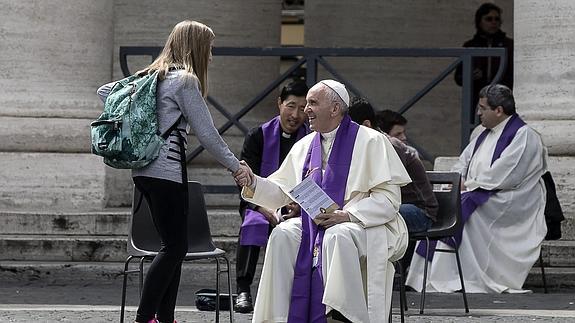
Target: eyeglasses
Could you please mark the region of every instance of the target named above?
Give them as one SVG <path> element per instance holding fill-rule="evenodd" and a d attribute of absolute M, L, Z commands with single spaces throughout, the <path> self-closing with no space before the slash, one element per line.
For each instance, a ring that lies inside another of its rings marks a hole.
<path fill-rule="evenodd" d="M 482 18 L 484 19 L 484 20 L 488 22 L 494 22 L 492 21 L 499 22 L 501 21 L 501 18 L 497 16 L 486 16 Z"/>

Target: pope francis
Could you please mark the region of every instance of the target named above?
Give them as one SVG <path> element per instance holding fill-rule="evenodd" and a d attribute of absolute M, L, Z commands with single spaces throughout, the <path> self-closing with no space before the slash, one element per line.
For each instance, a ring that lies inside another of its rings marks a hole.
<path fill-rule="evenodd" d="M 242 197 L 249 202 L 275 210 L 293 201 L 289 192 L 308 175 L 341 207 L 337 210 L 321 214 L 313 220 L 303 209 L 301 216 L 281 222 L 272 232 L 268 244 L 252 322 L 326 322 L 333 319 L 356 322 L 381 322 L 387 320 L 390 310 L 394 269 L 392 262 L 402 257 L 408 242 L 406 225 L 398 212 L 400 202 L 400 187 L 411 181 L 389 141 L 380 133 L 352 122 L 347 113 L 349 95 L 343 84 L 332 80 L 323 80 L 314 85 L 307 94 L 305 111 L 312 132 L 294 145 L 278 170 L 265 179 L 249 173 L 248 185 L 243 188 Z"/>

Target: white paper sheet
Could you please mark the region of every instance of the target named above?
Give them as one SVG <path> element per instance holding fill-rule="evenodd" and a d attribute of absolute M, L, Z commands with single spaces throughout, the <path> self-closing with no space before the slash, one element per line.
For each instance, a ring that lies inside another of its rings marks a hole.
<path fill-rule="evenodd" d="M 337 204 L 332 200 L 312 178 L 310 175 L 289 192 L 294 201 L 300 205 L 302 209 L 306 211 L 312 219 L 322 213 L 335 211 L 338 207 Z"/>

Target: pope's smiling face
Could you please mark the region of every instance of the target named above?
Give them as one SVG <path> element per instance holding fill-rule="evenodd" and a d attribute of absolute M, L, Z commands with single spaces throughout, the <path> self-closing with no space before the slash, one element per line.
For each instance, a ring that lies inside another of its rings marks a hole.
<path fill-rule="evenodd" d="M 330 132 L 336 128 L 341 120 L 338 116 L 341 116 L 339 105 L 331 100 L 327 94 L 326 96 L 326 91 L 333 91 L 321 83 L 312 87 L 309 91 L 306 97 L 307 103 L 304 112 L 307 114 L 310 127 L 311 130 L 323 133 Z"/>

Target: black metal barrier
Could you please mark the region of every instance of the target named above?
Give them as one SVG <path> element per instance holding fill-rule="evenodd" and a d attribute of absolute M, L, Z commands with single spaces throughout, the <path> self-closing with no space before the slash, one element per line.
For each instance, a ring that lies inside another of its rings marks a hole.
<path fill-rule="evenodd" d="M 207 100 L 210 104 L 227 118 L 226 123 L 218 128 L 218 133 L 223 134 L 232 126 L 238 127 L 243 133 L 247 133 L 248 128 L 239 120 L 260 102 L 276 89 L 296 71 L 305 64 L 306 70 L 306 81 L 309 87 L 317 83 L 318 66 L 321 66 L 338 80 L 346 85 L 350 92 L 357 96 L 365 97 L 358 88 L 345 78 L 330 64 L 326 61 L 324 57 L 388 57 L 405 58 L 410 57 L 447 58 L 451 57 L 455 59 L 452 63 L 408 100 L 398 111 L 401 115 L 411 108 L 461 64 L 462 70 L 461 130 L 460 137 L 462 150 L 468 143 L 470 135 L 475 124 L 470 122 L 471 118 L 473 85 L 472 74 L 472 58 L 477 57 L 499 57 L 500 61 L 499 68 L 492 82 L 497 83 L 503 76 L 507 60 L 505 48 L 360 48 L 315 48 L 297 47 L 263 48 L 223 47 L 214 47 L 212 51 L 214 56 L 296 57 L 296 62 L 261 91 L 235 114 L 231 113 L 212 96 L 208 96 Z M 158 56 L 162 47 L 143 47 L 121 46 L 119 51 L 120 55 L 120 64 L 122 71 L 125 76 L 131 75 L 127 60 L 127 56 L 151 56 L 152 60 Z M 205 149 L 200 145 L 186 155 L 189 163 Z M 414 144 L 424 159 L 432 161 L 436 157 Z M 227 189 L 217 186 L 209 191 L 228 193 Z"/>

